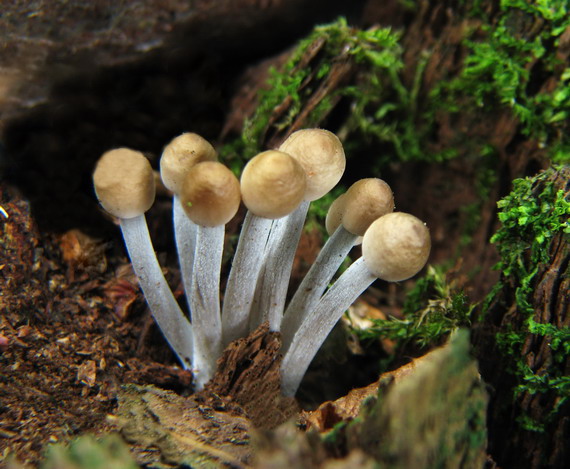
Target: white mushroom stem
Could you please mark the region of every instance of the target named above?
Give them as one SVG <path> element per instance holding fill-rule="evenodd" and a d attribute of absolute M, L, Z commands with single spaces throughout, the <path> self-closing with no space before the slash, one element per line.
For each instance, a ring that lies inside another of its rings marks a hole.
<path fill-rule="evenodd" d="M 280 331 L 291 272 L 294 259 L 310 203 L 309 201 L 303 201 L 292 213 L 273 222 L 265 250 L 265 260 L 262 273 L 258 282 L 256 296 L 259 300 L 256 318 L 250 326 L 251 331 L 267 320 L 271 331 Z"/>
<path fill-rule="evenodd" d="M 263 262 L 264 254 L 269 233 L 273 220 L 254 215 L 249 209 L 245 216 L 225 291 L 222 318 L 222 325 L 223 345 L 227 346 L 232 341 L 247 335 L 249 323 L 249 316 L 254 297 L 256 285 Z"/>
<path fill-rule="evenodd" d="M 296 210 L 274 225 L 268 242 L 266 263 L 263 276 L 258 286 L 260 303 L 259 310 L 263 313 L 259 321 L 269 320 L 271 330 L 278 331 L 281 325 L 292 264 L 306 216 L 310 201 L 318 199 L 331 190 L 339 181 L 344 171 L 346 163 L 344 152 L 340 139 L 330 132 L 322 129 L 304 129 L 293 133 L 279 147 L 280 151 L 291 155 L 303 169 L 306 176 L 306 187 L 302 197 L 303 202 Z"/>
<path fill-rule="evenodd" d="M 160 161 L 160 170 L 161 178 L 165 187 L 174 193 L 173 208 L 173 218 L 175 239 L 184 288 L 189 306 L 190 306 L 189 294 L 190 290 L 196 238 L 196 225 L 184 212 L 180 197 L 185 178 L 193 166 L 202 162 L 217 160 L 217 153 L 210 143 L 196 133 L 186 132 L 173 139 L 164 149 Z"/>
<path fill-rule="evenodd" d="M 280 330 L 293 261 L 310 202 L 323 196 L 337 184 L 344 171 L 346 163 L 343 147 L 337 136 L 323 129 L 304 129 L 293 133 L 281 144 L 279 150 L 289 154 L 298 161 L 305 171 L 307 183 L 302 203 L 296 210 L 283 219 L 274 224 L 268 241 L 266 265 L 258 286 L 259 290 L 257 296 L 260 300 L 259 310 L 263 313 L 257 322 L 269 321 L 270 329 L 274 331 Z"/>
<path fill-rule="evenodd" d="M 295 334 L 288 350 L 283 359 L 281 367 L 282 392 L 284 396 L 294 396 L 309 365 L 330 332 L 346 310 L 370 285 L 377 277 L 366 266 L 362 257 L 350 266 L 339 278 L 309 313 Z"/>
<path fill-rule="evenodd" d="M 193 352 L 193 331 L 192 326 L 181 310 L 172 293 L 164 277 L 153 248 L 144 214 L 132 218 L 120 219 L 120 225 L 127 250 L 147 303 L 156 322 L 165 338 L 186 370 L 192 367 Z"/>
<path fill-rule="evenodd" d="M 194 360 L 193 364 L 196 386 L 199 391 L 212 377 L 216 369 L 216 362 L 222 352 L 222 330 L 219 293 L 220 273 L 224 241 L 225 225 L 211 227 L 198 226 L 196 244 L 195 260 L 190 291 L 192 318 L 192 323 L 195 335 L 194 346 Z"/>
<path fill-rule="evenodd" d="M 179 196 L 175 194 L 173 200 L 173 217 L 175 241 L 182 277 L 183 286 L 185 292 L 191 292 L 192 273 L 194 262 L 194 255 L 196 246 L 197 226 L 186 214 L 184 210 Z M 189 294 L 187 294 L 187 303 L 191 311 L 190 299 Z"/>
<path fill-rule="evenodd" d="M 343 313 L 362 292 L 377 278 L 389 281 L 401 281 L 412 277 L 423 268 L 428 259 L 431 245 L 429 231 L 423 222 L 412 215 L 398 212 L 387 214 L 379 218 L 370 225 L 364 234 L 362 248 L 362 257 L 353 263 L 338 279 L 319 301 L 315 307 L 310 310 L 294 335 L 289 348 L 284 357 L 281 368 L 282 384 L 282 391 L 285 396 L 294 396 L 303 376 L 315 354 Z"/>
<path fill-rule="evenodd" d="M 192 313 L 192 321 L 195 333 L 194 352 L 194 374 L 197 389 L 201 389 L 212 377 L 216 369 L 216 362 L 222 351 L 222 330 L 220 308 L 220 274 L 224 241 L 225 225 L 237 212 L 240 202 L 240 189 L 239 182 L 233 173 L 221 163 L 212 161 L 205 161 L 196 164 L 185 174 L 180 197 L 185 214 L 197 225 L 196 243 L 190 289 L 186 291 L 190 296 L 190 305 Z"/>
<path fill-rule="evenodd" d="M 270 150 L 258 154 L 247 163 L 242 173 L 240 183 L 242 198 L 248 212 L 245 218 L 227 285 L 222 318 L 224 345 L 239 337 L 247 335 L 249 325 L 251 321 L 252 307 L 256 297 L 256 288 L 262 267 L 269 233 L 272 226 L 277 226 L 274 220 L 287 216 L 297 208 L 303 199 L 306 189 L 306 175 L 304 169 L 291 155 L 275 150 Z"/>
<path fill-rule="evenodd" d="M 327 241 L 301 283 L 286 309 L 281 327 L 283 354 L 287 351 L 297 330 L 305 317 L 315 307 L 335 274 L 357 240 L 358 236 L 346 230 L 340 224 L 333 234 Z"/>

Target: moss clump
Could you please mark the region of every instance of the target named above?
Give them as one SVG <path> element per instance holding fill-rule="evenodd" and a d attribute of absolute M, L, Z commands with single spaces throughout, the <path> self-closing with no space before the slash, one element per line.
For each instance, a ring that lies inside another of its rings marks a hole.
<path fill-rule="evenodd" d="M 381 76 L 390 76 L 394 84 L 391 88 L 406 96 L 408 92 L 399 79 L 398 73 L 403 67 L 400 34 L 388 28 L 376 28 L 365 30 L 350 27 L 343 17 L 333 23 L 316 27 L 313 32 L 300 42 L 290 58 L 280 70 L 271 69 L 267 87 L 259 91 L 259 104 L 253 116 L 245 122 L 241 137 L 225 149 L 224 154 L 238 152 L 248 159 L 261 150 L 264 144 L 264 138 L 269 127 L 282 132 L 290 127 L 319 86 L 328 79 L 333 71 L 333 64 L 343 61 L 358 64 L 372 86 L 379 86 Z M 304 118 L 303 127 L 318 126 L 339 96 L 347 96 L 358 101 L 353 114 L 360 114 L 360 109 L 366 106 L 366 93 L 361 90 L 361 84 L 357 86 L 343 86 L 324 92 L 318 103 Z M 392 111 L 394 104 L 387 104 L 379 113 Z M 282 106 L 286 111 L 275 117 L 275 110 Z"/>
<path fill-rule="evenodd" d="M 514 116 L 520 121 L 522 134 L 537 141 L 540 146 L 546 148 L 549 158 L 554 162 L 570 161 L 570 139 L 568 129 L 570 114 L 570 68 L 556 54 L 563 33 L 570 27 L 570 12 L 567 0 L 541 0 L 530 2 L 526 0 L 501 0 L 498 14 L 493 15 L 493 20 L 480 9 L 473 9 L 473 16 L 481 20 L 483 24 L 480 29 L 474 29 L 464 42 L 468 50 L 462 70 L 456 78 L 439 84 L 431 93 L 432 102 L 439 103 L 441 107 L 452 113 L 465 112 L 466 107 L 490 114 L 499 109 L 511 109 Z M 546 86 L 536 90 L 536 81 L 542 79 Z"/>
<path fill-rule="evenodd" d="M 480 138 L 456 138 L 453 144 L 439 145 L 433 139 L 442 116 L 470 112 L 475 120 L 480 120 L 479 116 L 494 116 L 497 110 L 511 110 L 520 125 L 520 132 L 546 150 L 547 156 L 555 162 L 570 161 L 570 69 L 557 52 L 564 32 L 570 27 L 570 14 L 566 0 L 503 0 L 493 8 L 482 1 L 462 2 L 456 7 L 469 17 L 462 44 L 467 51 L 460 71 L 454 76 L 441 80 L 430 89 L 424 89 L 423 74 L 433 51 L 422 50 L 414 60 L 415 70 L 407 84 L 402 78 L 403 60 L 402 33 L 388 28 L 374 28 L 366 30 L 350 27 L 344 17 L 330 24 L 317 27 L 300 43 L 281 70 L 272 69 L 266 88 L 259 91 L 259 105 L 253 116 L 245 122 L 242 135 L 225 149 L 222 153 L 248 159 L 262 149 L 269 128 L 283 133 L 305 110 L 306 104 L 314 97 L 317 102 L 303 116 L 303 127 L 321 125 L 325 117 L 341 96 L 350 102 L 350 111 L 341 124 L 347 139 L 347 146 L 382 142 L 382 152 L 366 163 L 376 168 L 394 160 L 442 162 L 458 156 L 476 159 L 485 154 L 489 143 Z M 357 65 L 358 74 L 349 84 L 337 84 L 323 91 L 319 87 L 329 79 L 336 63 L 344 61 Z"/>
<path fill-rule="evenodd" d="M 558 172 L 564 178 L 570 177 L 570 168 L 551 168 L 533 178 L 515 180 L 513 191 L 498 203 L 501 227 L 491 240 L 497 246 L 501 259 L 496 268 L 502 272 L 502 280 L 495 287 L 486 300 L 486 308 L 495 303 L 504 301 L 502 294 L 506 289 L 513 292 L 518 322 L 507 323 L 507 329 L 497 333 L 496 341 L 504 355 L 509 358 L 510 370 L 516 378 L 515 397 L 525 393 L 532 395 L 541 394 L 554 394 L 556 403 L 541 422 L 522 414 L 519 419 L 526 430 L 543 431 L 545 426 L 570 399 L 570 377 L 567 373 L 566 364 L 570 351 L 570 327 L 557 327 L 555 317 L 547 324 L 538 320 L 542 306 L 536 303 L 537 280 L 541 272 L 545 271 L 552 262 L 550 245 L 554 243 L 564 248 L 568 256 L 570 240 L 570 196 L 567 190 L 558 189 L 551 180 Z M 551 359 L 547 366 L 534 370 L 527 360 L 528 351 L 523 353 L 523 349 L 530 336 L 546 341 Z M 555 269 L 562 282 L 570 277 L 570 266 L 562 261 L 561 270 Z M 549 298 L 549 304 L 555 305 L 557 298 Z"/>
<path fill-rule="evenodd" d="M 455 287 L 454 283 L 447 281 L 444 267 L 429 266 L 426 275 L 417 281 L 414 287 L 408 294 L 404 306 L 405 319 L 399 319 L 375 320 L 372 327 L 357 333 L 361 339 L 367 339 L 388 338 L 397 341 L 399 347 L 414 345 L 423 348 L 441 344 L 449 335 L 453 331 L 461 327 L 470 327 L 474 305 L 470 304 L 466 295 Z"/>

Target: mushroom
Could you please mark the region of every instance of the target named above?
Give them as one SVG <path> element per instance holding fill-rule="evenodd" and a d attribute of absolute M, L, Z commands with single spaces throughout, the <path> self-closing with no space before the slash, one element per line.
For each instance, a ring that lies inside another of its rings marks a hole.
<path fill-rule="evenodd" d="M 194 333 L 194 374 L 197 388 L 202 389 L 204 385 L 214 374 L 217 360 L 222 352 L 222 328 L 220 308 L 220 274 L 224 242 L 225 225 L 237 212 L 240 202 L 240 188 L 239 181 L 227 167 L 218 162 L 206 161 L 194 165 L 186 174 L 180 195 L 181 204 L 189 218 L 197 225 L 196 247 L 189 295 Z"/>
<path fill-rule="evenodd" d="M 280 145 L 279 150 L 290 154 L 302 165 L 307 175 L 307 188 L 304 199 L 310 201 L 317 200 L 329 192 L 339 181 L 346 167 L 346 161 L 342 144 L 336 135 L 328 130 L 320 129 L 303 129 L 293 133 Z"/>
<path fill-rule="evenodd" d="M 153 248 L 144 213 L 153 205 L 155 194 L 155 187 L 153 171 L 148 161 L 142 153 L 126 148 L 119 148 L 104 153 L 97 163 L 93 176 L 95 191 L 100 203 L 107 212 L 118 218 L 127 250 L 152 315 L 167 341 L 185 368 L 190 368 L 192 362 L 193 336 L 192 326 L 179 307 L 164 277 Z"/>
<path fill-rule="evenodd" d="M 349 267 L 330 288 L 306 317 L 296 332 L 281 365 L 282 391 L 285 396 L 293 396 L 296 392 L 303 376 L 317 351 L 343 313 L 370 284 L 377 278 L 393 282 L 404 280 L 411 277 L 420 271 L 428 260 L 431 245 L 429 232 L 425 224 L 411 214 L 395 212 L 384 215 L 373 222 L 365 232 L 362 245 L 362 256 Z"/>
<path fill-rule="evenodd" d="M 310 202 L 320 198 L 331 190 L 339 181 L 345 169 L 346 160 L 342 144 L 336 135 L 324 129 L 303 129 L 293 133 L 280 145 L 279 150 L 290 154 L 301 164 L 307 176 L 307 187 L 301 204 L 289 215 L 273 223 L 266 247 L 266 260 L 258 287 L 259 291 L 257 295 L 260 299 L 259 310 L 264 313 L 260 321 L 269 320 L 270 330 L 276 331 L 280 330 L 292 265 Z"/>
<path fill-rule="evenodd" d="M 332 215 L 340 218 L 341 222 L 327 241 L 301 283 L 286 309 L 283 319 L 281 331 L 282 335 L 283 353 L 287 350 L 296 331 L 306 315 L 310 312 L 319 300 L 334 275 L 359 237 L 364 234 L 373 221 L 393 211 L 394 207 L 394 197 L 391 189 L 385 181 L 377 178 L 368 178 L 357 181 L 340 197 L 341 201 L 330 207 L 340 213 Z"/>
<path fill-rule="evenodd" d="M 175 239 L 185 291 L 190 292 L 196 237 L 196 226 L 184 212 L 181 204 L 179 195 L 182 189 L 185 177 L 189 170 L 197 163 L 205 161 L 217 161 L 217 154 L 212 145 L 198 134 L 188 132 L 175 137 L 164 149 L 160 161 L 160 172 L 163 183 L 173 194 L 173 219 Z"/>
<path fill-rule="evenodd" d="M 271 150 L 260 153 L 249 161 L 243 170 L 240 183 L 243 202 L 248 209 L 242 228 L 232 265 L 225 292 L 222 319 L 223 341 L 225 346 L 234 339 L 247 335 L 250 313 L 256 286 L 262 263 L 269 231 L 274 219 L 285 216 L 297 207 L 302 200 L 306 190 L 306 177 L 302 167 L 292 156 L 279 151 Z"/>
<path fill-rule="evenodd" d="M 325 220 L 325 228 L 329 236 L 332 236 L 338 227 L 342 222 L 342 217 L 344 209 L 345 204 L 344 204 L 346 193 L 343 193 L 334 200 L 329 207 Z"/>
<path fill-rule="evenodd" d="M 325 219 L 325 228 L 329 237 L 333 235 L 336 230 L 342 222 L 342 217 L 345 205 L 344 203 L 345 199 L 346 193 L 342 194 L 333 201 L 330 206 Z M 358 236 L 355 241 L 353 245 L 361 245 L 363 236 Z"/>

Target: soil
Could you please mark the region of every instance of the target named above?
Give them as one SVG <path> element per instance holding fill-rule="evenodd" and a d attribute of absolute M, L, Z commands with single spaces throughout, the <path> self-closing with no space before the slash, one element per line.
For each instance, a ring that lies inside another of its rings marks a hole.
<path fill-rule="evenodd" d="M 29 204 L 3 185 L 0 189 L 2 209 L 9 215 L 3 220 L 0 307 L 2 314 L 0 325 L 1 354 L 0 359 L 1 444 L 3 449 L 16 452 L 24 462 L 38 463 L 47 442 L 56 442 L 87 432 L 105 432 L 111 428 L 107 420 L 116 410 L 117 391 L 123 383 L 153 384 L 182 393 L 191 391 L 192 374 L 175 366 L 172 355 L 154 327 L 129 265 L 124 257 L 109 255 L 108 246 L 76 231 L 61 236 L 40 234 L 30 214 Z"/>

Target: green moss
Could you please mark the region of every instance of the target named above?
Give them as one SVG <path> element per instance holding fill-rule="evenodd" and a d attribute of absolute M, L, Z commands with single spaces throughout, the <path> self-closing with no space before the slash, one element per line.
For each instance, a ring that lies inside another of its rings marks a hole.
<path fill-rule="evenodd" d="M 566 234 L 570 234 L 570 226 L 567 219 L 570 213 L 570 202 L 564 198 L 564 191 L 555 189 L 553 183 L 547 182 L 543 191 L 537 197 L 533 192 L 533 185 L 540 181 L 545 181 L 552 175 L 554 168 L 541 173 L 533 178 L 518 179 L 513 182 L 513 189 L 511 193 L 497 203 L 499 210 L 498 216 L 502 226 L 490 241 L 496 245 L 502 260 L 495 267 L 502 271 L 505 276 L 519 279 L 522 291 L 516 297 L 521 300 L 517 305 L 527 311 L 532 311 L 532 306 L 525 300 L 531 292 L 530 282 L 534 276 L 539 265 L 548 262 L 549 258 L 548 250 L 544 249 L 555 234 L 561 231 Z M 527 263 L 526 259 L 530 252 L 530 258 Z"/>
<path fill-rule="evenodd" d="M 398 341 L 399 345 L 412 343 L 421 347 L 427 347 L 441 344 L 450 333 L 458 328 L 470 326 L 474 307 L 463 292 L 456 289 L 453 283 L 448 282 L 445 274 L 446 268 L 429 266 L 426 275 L 417 281 L 413 289 L 408 293 L 404 306 L 405 319 L 374 320 L 374 326 L 366 330 L 357 332 L 361 339 L 366 339 L 382 337 Z"/>
<path fill-rule="evenodd" d="M 499 12 L 490 19 L 477 1 L 462 6 L 470 16 L 481 20 L 483 27 L 466 29 L 464 44 L 467 50 L 462 69 L 456 77 L 439 83 L 419 100 L 424 71 L 430 57 L 430 51 L 423 51 L 417 59 L 412 82 L 407 84 L 402 81 L 401 73 L 404 66 L 401 33 L 388 28 L 358 29 L 349 26 L 343 17 L 331 24 L 316 27 L 299 45 L 281 70 L 271 69 L 267 87 L 259 91 L 259 106 L 252 118 L 245 123 L 242 135 L 228 151 L 246 160 L 262 149 L 263 140 L 269 127 L 282 131 L 291 125 L 317 88 L 331 74 L 331 64 L 343 57 L 358 64 L 358 83 L 334 90 L 323 98 L 306 119 L 306 126 L 319 125 L 331 108 L 335 97 L 344 96 L 351 101 L 351 112 L 343 126 L 343 132 L 348 136 L 347 145 L 383 142 L 383 151 L 368 162 L 373 167 L 379 167 L 395 158 L 405 161 L 415 160 L 441 162 L 459 156 L 475 156 L 482 153 L 488 142 L 469 142 L 470 148 L 464 148 L 465 142 L 433 151 L 429 150 L 438 114 L 464 112 L 469 109 L 477 115 L 494 113 L 499 109 L 510 109 L 520 122 L 522 133 L 545 147 L 552 161 L 568 161 L 570 157 L 570 134 L 567 130 L 570 117 L 570 69 L 557 59 L 554 53 L 562 34 L 570 25 L 567 0 L 501 0 Z M 553 89 L 535 91 L 531 71 L 537 71 L 542 83 L 547 77 L 557 85 Z M 286 111 L 277 122 L 270 121 L 276 108 L 285 104 Z M 305 63 L 307 54 L 315 45 L 322 46 L 314 59 Z"/>
<path fill-rule="evenodd" d="M 429 150 L 438 115 L 471 112 L 476 116 L 491 115 L 498 110 L 510 109 L 519 121 L 521 133 L 545 148 L 550 159 L 555 162 L 570 161 L 570 139 L 568 129 L 570 117 L 570 69 L 558 60 L 553 52 L 558 45 L 562 32 L 570 26 L 570 16 L 566 0 L 546 0 L 531 2 L 520 0 L 502 0 L 500 11 L 492 25 L 482 8 L 470 8 L 470 14 L 482 20 L 484 25 L 478 29 L 467 30 L 464 42 L 467 51 L 462 70 L 456 78 L 440 81 L 419 103 L 418 98 L 425 67 L 429 59 L 429 52 L 425 51 L 418 57 L 413 82 L 405 87 L 400 78 L 402 66 L 402 51 L 396 42 L 380 54 L 385 59 L 374 61 L 365 56 L 361 62 L 365 67 L 358 86 L 346 88 L 343 92 L 355 101 L 346 127 L 360 138 L 380 141 L 389 145 L 374 165 L 382 165 L 394 159 L 440 162 L 459 156 L 473 159 L 484 155 L 490 143 L 483 141 L 456 142 L 456 147 L 451 146 L 434 151 Z M 535 91 L 531 71 L 555 81 L 555 89 Z M 541 24 L 540 33 L 529 32 L 525 35 L 517 32 L 534 23 Z"/>
<path fill-rule="evenodd" d="M 391 87 L 409 102 L 409 94 L 398 78 L 398 72 L 403 67 L 401 46 L 399 44 L 400 34 L 388 28 L 377 28 L 365 31 L 349 27 L 344 18 L 339 18 L 335 23 L 316 27 L 313 32 L 300 42 L 288 61 L 280 70 L 271 69 L 267 87 L 259 91 L 259 105 L 251 119 L 246 121 L 240 138 L 221 152 L 231 154 L 240 153 L 246 161 L 262 149 L 263 140 L 269 126 L 280 131 L 287 129 L 298 116 L 307 100 L 322 82 L 328 78 L 332 71 L 332 65 L 343 53 L 347 60 L 351 60 L 361 65 L 364 71 L 371 68 L 370 81 L 374 87 L 379 83 L 379 77 L 387 73 L 395 84 Z M 365 96 L 359 87 L 340 88 L 323 97 L 305 120 L 306 127 L 319 124 L 331 108 L 334 98 L 343 95 L 358 99 L 357 108 L 366 107 Z M 308 51 L 316 45 L 323 44 L 317 59 L 303 63 Z M 269 122 L 276 108 L 286 103 L 287 112 L 276 122 Z M 388 111 L 391 105 L 388 104 L 384 111 Z M 357 109 L 351 114 L 360 114 Z"/>
<path fill-rule="evenodd" d="M 566 327 L 559 328 L 552 324 L 538 323 L 534 318 L 535 311 L 532 302 L 535 278 L 540 268 L 550 262 L 549 245 L 554 235 L 561 233 L 570 243 L 570 200 L 566 199 L 563 190 L 557 190 L 551 182 L 547 182 L 555 169 L 550 169 L 533 178 L 519 179 L 515 181 L 513 191 L 506 197 L 498 202 L 499 216 L 502 226 L 492 238 L 491 242 L 495 243 L 501 259 L 496 267 L 513 288 L 518 314 L 525 318 L 522 327 L 503 331 L 496 336 L 497 342 L 505 355 L 512 358 L 511 371 L 516 377 L 518 383 L 515 389 L 515 395 L 522 393 L 531 394 L 553 392 L 559 397 L 558 407 L 570 398 L 570 377 L 563 373 L 563 365 L 570 351 L 570 328 Z M 522 346 L 529 334 L 548 338 L 553 360 L 548 369 L 539 372 L 530 368 L 526 362 L 522 353 Z M 500 282 L 487 297 L 485 309 L 495 300 L 504 287 Z M 530 426 L 529 419 L 522 416 L 521 423 L 529 430 L 543 429 L 543 423 L 535 422 Z M 539 195 L 535 193 L 536 183 L 544 183 L 544 188 Z M 566 279 L 570 274 L 570 267 L 566 265 L 566 271 L 560 274 Z"/>
<path fill-rule="evenodd" d="M 492 23 L 480 9 L 477 15 L 484 23 L 480 30 L 474 30 L 465 43 L 469 51 L 465 59 L 463 69 L 457 78 L 439 84 L 431 93 L 432 103 L 442 103 L 444 108 L 451 113 L 465 112 L 466 105 L 485 113 L 491 113 L 499 109 L 510 109 L 520 122 L 522 134 L 537 141 L 539 145 L 546 148 L 549 157 L 555 162 L 570 161 L 570 138 L 567 131 L 570 117 L 570 69 L 561 62 L 552 51 L 557 48 L 561 35 L 570 25 L 570 11 L 566 0 L 539 0 L 531 2 L 524 0 L 501 0 L 501 10 Z M 555 89 L 534 91 L 531 69 L 554 80 L 557 84 Z"/>

